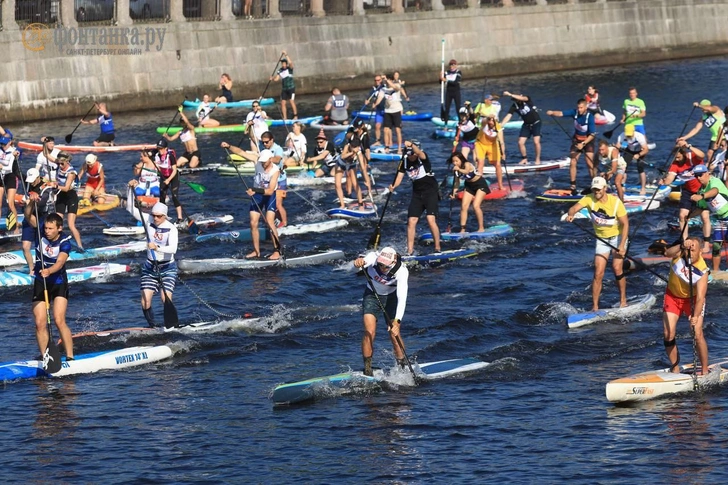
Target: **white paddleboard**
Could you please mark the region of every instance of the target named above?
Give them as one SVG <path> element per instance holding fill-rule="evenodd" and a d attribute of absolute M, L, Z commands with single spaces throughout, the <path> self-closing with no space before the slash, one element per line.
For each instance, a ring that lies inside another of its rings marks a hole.
<path fill-rule="evenodd" d="M 624 319 L 634 317 L 650 309 L 656 303 L 656 297 L 652 294 L 645 294 L 628 301 L 628 306 L 624 307 L 617 307 L 606 309 L 601 309 L 595 312 L 578 313 L 567 316 L 567 324 L 569 328 L 576 328 L 600 321 L 611 319 Z"/>

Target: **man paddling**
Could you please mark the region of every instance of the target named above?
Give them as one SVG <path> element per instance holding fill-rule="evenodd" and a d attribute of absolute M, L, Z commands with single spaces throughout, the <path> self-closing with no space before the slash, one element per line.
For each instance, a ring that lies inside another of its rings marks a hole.
<path fill-rule="evenodd" d="M 636 87 L 629 87 L 628 98 L 624 100 L 622 109 L 623 113 L 620 122 L 626 126 L 634 126 L 635 130 L 646 137 L 646 133 L 643 120 L 646 115 L 646 106 L 643 100 L 637 97 L 638 93 Z"/>
<path fill-rule="evenodd" d="M 391 193 L 401 184 L 406 173 L 412 181 L 412 195 L 408 211 L 407 238 L 407 255 L 412 255 L 414 251 L 414 243 L 417 223 L 423 212 L 426 212 L 426 219 L 432 233 L 435 245 L 435 252 L 441 252 L 439 230 L 437 223 L 439 196 L 439 187 L 435 178 L 429 158 L 425 152 L 421 150 L 419 142 L 413 140 L 404 142 L 405 151 L 403 159 L 398 168 L 398 172 L 393 184 L 388 187 Z"/>
<path fill-rule="evenodd" d="M 28 202 L 25 208 L 25 219 L 29 221 L 29 225 L 36 231 L 34 272 L 35 276 L 32 299 L 32 308 L 36 326 L 36 336 L 40 353 L 44 355 L 49 344 L 48 313 L 52 310 L 54 320 L 61 336 L 67 360 L 73 360 L 73 345 L 71 332 L 66 323 L 66 314 L 68 303 L 68 280 L 65 264 L 71 251 L 71 236 L 63 234 L 63 218 L 56 213 L 49 213 L 43 221 L 37 221 L 36 216 L 36 204 L 40 197 L 36 192 L 30 192 Z"/>
<path fill-rule="evenodd" d="M 624 159 L 627 164 L 632 163 L 636 165 L 637 170 L 640 181 L 640 194 L 645 196 L 646 188 L 645 157 L 649 151 L 647 140 L 643 134 L 637 131 L 633 125 L 626 125 L 623 133 L 619 135 L 616 144 L 620 149 Z"/>
<path fill-rule="evenodd" d="M 277 207 L 277 192 L 280 169 L 273 161 L 275 155 L 269 150 L 262 150 L 259 155 L 255 168 L 254 184 L 252 188 L 248 188 L 246 192 L 251 199 L 249 208 L 251 236 L 254 250 L 245 256 L 248 258 L 260 258 L 260 236 L 258 226 L 261 215 L 265 218 L 266 225 L 271 232 L 274 245 L 274 251 L 268 259 L 275 260 L 280 259 L 280 242 L 275 222 L 275 215 Z"/>
<path fill-rule="evenodd" d="M 542 123 L 536 107 L 533 103 L 530 96 L 523 94 L 513 94 L 508 91 L 504 91 L 503 95 L 511 97 L 513 103 L 507 114 L 502 120 L 501 124 L 504 126 L 511 120 L 513 114 L 518 113 L 523 120 L 523 124 L 520 130 L 518 142 L 519 149 L 522 156 L 521 164 L 527 164 L 528 162 L 525 144 L 528 138 L 533 137 L 535 152 L 535 164 L 540 164 L 541 146 L 541 129 Z"/>
<path fill-rule="evenodd" d="M 293 118 L 294 120 L 298 119 L 297 108 L 295 101 L 295 83 L 293 75 L 293 62 L 284 50 L 281 54 L 281 67 L 275 76 L 270 78 L 271 81 L 276 81 L 281 80 L 282 84 L 281 99 L 281 108 L 283 120 L 287 120 L 287 103 L 290 102 L 293 113 Z"/>
<path fill-rule="evenodd" d="M 670 271 L 664 300 L 663 313 L 664 346 L 670 362 L 670 371 L 676 373 L 680 371 L 679 366 L 680 356 L 676 341 L 676 325 L 681 315 L 687 316 L 694 334 L 695 345 L 701 365 L 701 371 L 697 371 L 699 375 L 705 375 L 709 372 L 708 365 L 708 349 L 703 330 L 703 324 L 709 271 L 706 264 L 701 255 L 701 240 L 691 236 L 682 244 L 678 243 L 666 249 L 665 256 L 672 258 Z"/>
<path fill-rule="evenodd" d="M 698 193 L 691 196 L 691 200 L 697 205 L 697 209 L 701 212 L 707 208 L 712 216 L 719 222 L 718 227 L 714 232 L 712 244 L 712 249 L 713 271 L 717 273 L 720 269 L 721 250 L 726 238 L 724 227 L 728 224 L 728 189 L 722 181 L 717 177 L 711 175 L 706 165 L 697 165 L 693 170 L 694 177 L 701 183 L 701 188 Z"/>
<path fill-rule="evenodd" d="M 38 200 L 35 204 L 37 211 L 34 210 L 34 214 L 37 212 L 39 219 L 38 223 L 42 226 L 46 215 L 52 213 L 56 213 L 55 203 L 58 190 L 50 184 L 44 184 L 39 172 L 37 168 L 29 168 L 25 177 L 25 181 L 28 185 L 27 190 L 28 195 L 34 193 L 38 195 Z M 35 226 L 31 225 L 29 218 L 24 218 L 22 225 L 22 233 L 21 238 L 22 246 L 22 250 L 29 268 L 29 273 L 34 276 L 34 258 L 31 252 L 31 249 L 35 243 L 37 234 Z"/>
<path fill-rule="evenodd" d="M 718 141 L 724 132 L 724 125 L 726 121 L 726 116 L 721 108 L 711 103 L 710 100 L 704 99 L 702 101 L 693 103 L 694 108 L 699 108 L 702 112 L 702 119 L 698 121 L 693 129 L 685 135 L 677 139 L 677 141 L 686 141 L 701 131 L 704 125 L 710 131 L 711 137 L 709 146 L 707 152 L 707 159 L 711 161 L 713 153 L 718 148 Z"/>
<path fill-rule="evenodd" d="M 178 270 L 175 259 L 178 243 L 178 229 L 167 219 L 168 209 L 167 205 L 158 201 L 152 208 L 146 227 L 148 240 L 146 259 L 142 266 L 142 272 L 140 284 L 141 294 L 141 305 L 143 313 L 149 327 L 155 327 L 156 324 L 152 307 L 152 299 L 154 294 L 159 292 L 162 301 L 171 300 L 175 288 Z"/>
<path fill-rule="evenodd" d="M 585 196 L 570 208 L 566 220 L 573 223 L 575 214 L 586 207 L 589 211 L 596 237 L 596 241 L 594 261 L 594 274 L 592 284 L 593 311 L 598 311 L 603 278 L 610 254 L 613 256 L 612 265 L 617 286 L 620 293 L 620 307 L 627 307 L 626 288 L 626 281 L 623 267 L 629 232 L 629 223 L 625 206 L 617 196 L 607 193 L 607 181 L 602 177 L 594 177 L 591 186 L 592 193 Z"/>
<path fill-rule="evenodd" d="M 596 172 L 593 159 L 594 155 L 594 141 L 596 137 L 596 126 L 593 112 L 589 112 L 586 99 L 578 99 L 576 109 L 566 110 L 567 111 L 550 110 L 545 113 L 549 116 L 572 118 L 574 121 L 574 133 L 572 137 L 569 155 L 570 155 L 570 188 L 575 196 L 577 192 L 576 187 L 577 165 L 579 159 L 582 153 L 584 154 L 589 174 L 592 178 L 596 176 Z"/>
<path fill-rule="evenodd" d="M 440 73 L 440 81 L 446 83 L 445 99 L 445 103 L 443 111 L 444 115 L 442 121 L 446 124 L 449 118 L 450 105 L 454 102 L 456 114 L 459 113 L 461 106 L 461 91 L 460 86 L 462 79 L 462 74 L 455 59 L 451 59 L 448 66 L 448 70 Z"/>
<path fill-rule="evenodd" d="M 400 325 L 405 311 L 408 292 L 408 283 L 409 271 L 402 263 L 400 255 L 392 247 L 386 247 L 378 252 L 371 252 L 364 256 L 356 259 L 353 264 L 357 268 L 361 268 L 369 275 L 362 302 L 364 331 L 362 339 L 362 353 L 364 364 L 364 375 L 373 376 L 372 364 L 373 344 L 376 332 L 377 317 L 380 313 L 384 314 L 397 363 L 402 367 L 406 366 L 403 344 L 400 337 Z M 390 315 L 394 315 L 393 319 L 389 321 Z"/>
<path fill-rule="evenodd" d="M 82 124 L 100 124 L 100 135 L 93 143 L 94 146 L 114 146 L 115 130 L 111 114 L 107 108 L 106 103 L 95 103 L 99 116 L 95 119 L 89 120 L 81 119 Z"/>

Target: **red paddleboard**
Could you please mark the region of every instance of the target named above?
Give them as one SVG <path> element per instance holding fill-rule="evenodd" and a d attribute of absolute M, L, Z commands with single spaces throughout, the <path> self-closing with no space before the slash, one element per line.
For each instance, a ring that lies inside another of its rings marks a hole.
<path fill-rule="evenodd" d="M 507 181 L 504 177 L 503 184 L 504 188 L 502 190 L 497 188 L 497 183 L 489 181 L 490 192 L 484 196 L 484 200 L 491 200 L 507 198 L 511 191 L 524 191 L 524 185 L 523 181 L 515 179 L 511 180 L 510 188 Z M 457 195 L 457 199 L 462 199 L 464 191 L 460 191 Z"/>

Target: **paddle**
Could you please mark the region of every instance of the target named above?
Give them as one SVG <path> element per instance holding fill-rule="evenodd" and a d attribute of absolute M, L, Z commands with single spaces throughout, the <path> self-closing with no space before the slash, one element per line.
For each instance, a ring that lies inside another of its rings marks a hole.
<path fill-rule="evenodd" d="M 192 190 L 199 194 L 204 194 L 205 190 L 206 192 L 206 188 L 204 185 L 188 181 L 189 180 L 182 179 L 180 176 L 180 181 L 185 184 L 189 186 Z"/>
<path fill-rule="evenodd" d="M 268 88 L 270 84 L 276 73 L 277 68 L 281 61 L 283 60 L 284 56 L 285 55 L 281 54 L 272 72 L 271 76 L 269 76 L 269 80 L 265 87 L 263 92 L 259 98 L 258 97 L 259 102 L 263 99 Z"/>
<path fill-rule="evenodd" d="M 65 142 L 67 143 L 71 143 L 73 135 L 75 132 L 80 126 L 85 119 L 97 105 L 95 102 L 94 103 L 82 119 L 73 130 L 71 133 L 65 136 Z"/>
<path fill-rule="evenodd" d="M 688 266 L 689 284 L 689 295 L 691 310 L 690 319 L 694 317 L 696 312 L 695 303 L 695 297 L 693 289 L 693 269 L 691 253 L 692 253 L 692 249 L 690 247 L 687 251 L 686 261 Z M 697 368 L 697 342 L 695 336 L 695 332 L 694 325 L 690 324 L 691 336 L 693 340 L 693 372 L 692 377 L 694 390 L 698 391 Z M 687 218 L 686 220 L 686 228 L 687 226 Z"/>
<path fill-rule="evenodd" d="M 387 195 L 385 203 L 380 217 L 374 232 L 369 239 L 367 246 L 367 249 L 375 249 L 378 247 L 381 237 L 381 225 L 389 202 L 393 191 L 389 191 Z M 403 165 L 406 156 L 403 152 L 400 162 L 396 171 L 395 172 L 395 176 L 392 185 L 395 183 L 400 172 L 399 171 Z"/>
<path fill-rule="evenodd" d="M 109 222 L 102 218 L 97 214 L 96 215 L 95 211 L 90 211 L 89 213 L 98 219 L 102 222 L 107 226 L 110 227 L 114 227 Z"/>
<path fill-rule="evenodd" d="M 603 132 L 603 136 L 608 139 L 611 139 L 612 136 L 615 130 L 616 130 L 625 123 L 622 121 L 620 121 L 615 127 L 610 130 Z"/>
<path fill-rule="evenodd" d="M 441 82 L 441 104 L 440 108 L 441 120 L 447 125 L 447 113 L 445 113 L 445 99 L 445 80 L 443 79 Z M 444 37 L 441 41 L 441 76 L 444 78 L 445 72 L 444 68 L 445 66 L 445 41 Z"/>
<path fill-rule="evenodd" d="M 375 287 L 372 279 L 365 268 L 363 268 L 363 272 L 369 284 L 381 310 L 384 316 L 389 332 L 392 330 L 392 321 L 387 312 L 379 297 L 379 294 L 375 291 Z M 410 360 L 407 354 L 403 343 L 400 336 L 398 334 L 395 339 L 403 354 L 405 360 L 416 384 L 418 384 L 420 380 L 413 368 Z"/>
<path fill-rule="evenodd" d="M 169 295 L 166 293 L 161 273 L 160 274 L 156 258 L 156 254 L 154 250 L 151 251 L 153 262 L 154 260 L 155 271 L 163 297 L 164 311 L 164 324 L 165 328 L 173 328 L 179 326 L 179 320 L 177 310 Z M 145 215 L 141 209 L 141 202 L 135 194 L 135 205 L 139 213 L 144 229 L 145 236 L 148 243 L 151 242 L 149 234 L 148 227 Z"/>
<path fill-rule="evenodd" d="M 48 373 L 54 373 L 60 371 L 62 366 L 60 350 L 54 341 L 52 327 L 50 312 L 50 302 L 46 278 L 39 275 L 35 275 L 43 279 L 45 305 L 46 311 L 46 321 L 48 333 L 48 341 L 46 349 L 43 353 L 43 369 Z M 42 245 L 42 237 L 40 227 L 40 220 L 38 212 L 38 207 L 34 203 L 38 244 Z M 36 252 L 40 255 L 41 263 L 41 270 L 45 269 L 43 250 Z"/>
<path fill-rule="evenodd" d="M 500 140 L 496 137 L 500 151 L 500 156 L 506 176 L 509 188 L 509 192 L 510 190 L 512 193 L 512 188 L 511 181 L 505 160 L 506 158 L 503 154 L 504 152 L 503 147 Z"/>

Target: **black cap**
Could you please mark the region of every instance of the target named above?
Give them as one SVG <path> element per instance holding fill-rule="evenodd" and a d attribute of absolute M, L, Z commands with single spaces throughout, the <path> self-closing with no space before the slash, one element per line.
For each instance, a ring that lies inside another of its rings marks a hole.
<path fill-rule="evenodd" d="M 358 129 L 359 128 L 363 126 L 364 126 L 364 121 L 360 119 L 358 119 L 353 122 L 353 126 Z"/>
<path fill-rule="evenodd" d="M 166 139 L 161 139 L 156 143 L 157 148 L 166 148 L 168 147 L 168 143 Z"/>
<path fill-rule="evenodd" d="M 55 141 L 54 137 L 50 136 L 45 136 L 43 139 L 43 141 L 44 143 L 49 142 L 53 142 Z"/>

